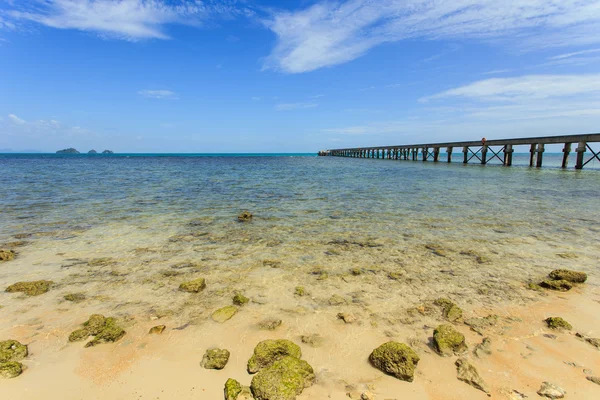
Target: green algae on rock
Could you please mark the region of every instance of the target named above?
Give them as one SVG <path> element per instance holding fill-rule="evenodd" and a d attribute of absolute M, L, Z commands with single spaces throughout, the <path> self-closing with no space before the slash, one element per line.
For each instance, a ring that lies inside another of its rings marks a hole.
<path fill-rule="evenodd" d="M 0 262 L 3 262 L 12 260 L 15 258 L 16 254 L 13 250 L 0 249 Z"/>
<path fill-rule="evenodd" d="M 471 318 L 464 321 L 466 325 L 470 326 L 471 330 L 475 331 L 481 335 L 483 335 L 483 330 L 492 327 L 496 325 L 498 321 L 498 315 L 489 315 L 482 318 Z"/>
<path fill-rule="evenodd" d="M 328 301 L 329 305 L 335 306 L 347 304 L 347 300 L 343 297 L 339 295 L 335 294 L 333 294 Z"/>
<path fill-rule="evenodd" d="M 444 317 L 450 322 L 454 322 L 462 318 L 463 311 L 455 303 L 448 299 L 444 298 L 440 298 L 436 300 L 435 299 L 434 304 L 442 308 L 442 313 Z"/>
<path fill-rule="evenodd" d="M 15 340 L 8 340 L 0 342 L 0 362 L 5 362 L 20 361 L 25 358 L 28 354 L 28 347 Z"/>
<path fill-rule="evenodd" d="M 560 317 L 550 317 L 545 320 L 545 321 L 547 325 L 550 329 L 560 329 L 571 330 L 572 328 L 571 324 L 570 324 L 566 321 Z"/>
<path fill-rule="evenodd" d="M 258 343 L 251 358 L 249 360 L 247 364 L 247 371 L 252 374 L 253 374 L 286 356 L 291 356 L 297 358 L 301 358 L 302 353 L 300 347 L 294 343 L 286 339 L 272 340 L 268 339 Z"/>
<path fill-rule="evenodd" d="M 252 220 L 253 216 L 249 211 L 243 211 L 243 212 L 239 214 L 237 218 L 239 222 L 248 222 Z"/>
<path fill-rule="evenodd" d="M 549 275 L 549 277 L 554 280 L 564 280 L 573 283 L 584 283 L 587 279 L 587 274 L 583 272 L 576 271 L 564 269 L 559 269 L 552 271 Z"/>
<path fill-rule="evenodd" d="M 251 390 L 256 400 L 295 400 L 297 396 L 301 394 L 304 389 L 309 387 L 315 382 L 315 376 L 313 368 L 305 361 L 292 356 L 286 356 L 271 365 L 259 371 L 253 378 L 251 382 Z"/>
<path fill-rule="evenodd" d="M 552 290 L 561 291 L 568 291 L 572 289 L 573 285 L 569 281 L 563 280 L 545 280 L 540 283 L 541 287 Z"/>
<path fill-rule="evenodd" d="M 436 351 L 443 356 L 451 356 L 454 354 L 459 355 L 467 351 L 467 347 L 464 335 L 456 330 L 452 325 L 445 324 L 439 326 L 434 330 L 433 337 L 433 343 Z"/>
<path fill-rule="evenodd" d="M 249 302 L 250 300 L 250 299 L 239 293 L 236 293 L 233 298 L 233 302 L 234 304 L 239 306 L 243 306 Z"/>
<path fill-rule="evenodd" d="M 295 289 L 294 294 L 301 297 L 307 295 L 307 293 L 304 287 L 302 286 L 297 286 Z"/>
<path fill-rule="evenodd" d="M 23 370 L 23 365 L 19 362 L 13 361 L 8 362 L 0 362 L 0 378 L 11 379 L 16 377 L 22 374 Z"/>
<path fill-rule="evenodd" d="M 381 345 L 373 351 L 369 357 L 371 364 L 383 372 L 404 381 L 411 382 L 414 380 L 414 375 L 415 369 L 420 359 L 416 352 L 406 344 L 391 341 Z"/>
<path fill-rule="evenodd" d="M 166 328 L 166 326 L 164 325 L 153 326 L 149 331 L 149 334 L 162 334 L 162 333 Z"/>
<path fill-rule="evenodd" d="M 212 313 L 211 318 L 216 322 L 223 323 L 230 319 L 238 312 L 238 308 L 234 306 L 227 306 L 217 310 Z"/>
<path fill-rule="evenodd" d="M 476 368 L 472 365 L 464 358 L 459 358 L 455 363 L 457 370 L 457 379 L 466 383 L 472 386 L 477 389 L 481 390 L 489 396 L 491 396 L 489 389 L 487 385 L 480 376 Z"/>
<path fill-rule="evenodd" d="M 204 278 L 199 278 L 194 280 L 186 282 L 180 284 L 179 289 L 181 291 L 193 293 L 197 293 L 205 289 L 206 287 L 206 282 Z"/>
<path fill-rule="evenodd" d="M 8 287 L 5 291 L 11 293 L 17 292 L 21 292 L 29 296 L 37 296 L 46 293 L 50 288 L 53 283 L 52 281 L 40 280 L 38 281 L 18 282 Z"/>
<path fill-rule="evenodd" d="M 105 325 L 101 331 L 89 342 L 84 347 L 92 347 L 99 344 L 106 343 L 110 343 L 115 342 L 122 338 L 126 334 L 125 330 L 118 326 L 114 318 L 107 318 Z"/>
<path fill-rule="evenodd" d="M 86 339 L 91 335 L 89 331 L 85 328 L 81 329 L 79 329 L 74 331 L 70 334 L 68 338 L 69 342 L 74 342 L 81 341 Z"/>
<path fill-rule="evenodd" d="M 225 349 L 208 349 L 205 353 L 202 360 L 200 364 L 203 368 L 208 369 L 215 369 L 219 370 L 223 369 L 226 365 L 228 361 L 230 356 L 230 352 Z"/>
<path fill-rule="evenodd" d="M 282 320 L 277 318 L 269 318 L 262 321 L 258 323 L 258 328 L 262 330 L 274 330 L 279 327 L 282 323 Z"/>
<path fill-rule="evenodd" d="M 85 328 L 89 331 L 91 335 L 95 335 L 99 333 L 104 327 L 106 323 L 106 318 L 102 315 L 98 314 L 94 314 L 89 317 L 88 321 L 84 322 L 83 324 Z"/>
<path fill-rule="evenodd" d="M 71 293 L 64 296 L 64 298 L 65 300 L 75 302 L 80 302 L 86 299 L 86 298 L 85 294 L 81 293 Z"/>
<path fill-rule="evenodd" d="M 237 400 L 238 396 L 242 391 L 242 386 L 238 381 L 231 378 L 229 378 L 226 382 L 224 386 L 224 394 L 225 400 Z"/>
<path fill-rule="evenodd" d="M 90 336 L 94 336 L 94 338 L 84 346 L 87 347 L 92 347 L 98 344 L 104 343 L 115 342 L 122 338 L 126 334 L 125 330 L 118 326 L 115 319 L 110 317 L 106 318 L 102 315 L 93 313 L 87 321 L 83 323 L 84 328 L 73 331 L 69 337 L 69 342 L 81 341 L 86 339 Z"/>

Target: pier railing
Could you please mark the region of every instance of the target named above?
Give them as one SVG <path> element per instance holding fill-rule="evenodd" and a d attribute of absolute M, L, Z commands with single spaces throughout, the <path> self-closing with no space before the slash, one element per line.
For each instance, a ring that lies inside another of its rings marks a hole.
<path fill-rule="evenodd" d="M 576 157 L 575 169 L 581 169 L 594 159 L 600 160 L 600 151 L 595 152 L 589 144 L 600 142 L 600 133 L 591 134 L 522 138 L 495 140 L 470 141 L 403 145 L 366 147 L 326 150 L 318 152 L 320 156 L 328 156 L 404 160 L 418 161 L 420 153 L 422 161 L 432 160 L 434 162 L 439 162 L 440 149 L 446 149 L 448 163 L 452 163 L 452 157 L 454 149 L 461 149 L 463 154 L 462 161 L 465 165 L 473 160 L 484 165 L 494 159 L 498 159 L 504 166 L 512 166 L 513 146 L 530 145 L 530 167 L 541 167 L 546 144 L 564 144 L 562 162 L 562 168 L 566 168 L 573 145 L 578 145 L 575 149 Z M 590 157 L 586 159 L 588 150 Z"/>

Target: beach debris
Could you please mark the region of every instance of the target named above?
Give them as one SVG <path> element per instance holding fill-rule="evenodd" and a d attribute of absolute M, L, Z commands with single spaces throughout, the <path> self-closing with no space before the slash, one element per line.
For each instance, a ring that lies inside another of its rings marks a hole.
<path fill-rule="evenodd" d="M 415 369 L 420 359 L 416 352 L 406 344 L 392 341 L 381 345 L 370 353 L 369 360 L 374 367 L 385 373 L 404 381 L 411 382 L 414 380 L 414 375 Z"/>
<path fill-rule="evenodd" d="M 22 374 L 23 370 L 23 365 L 19 362 L 13 361 L 8 362 L 0 362 L 0 378 L 11 379 L 16 377 Z"/>
<path fill-rule="evenodd" d="M 116 320 L 111 317 L 107 318 L 99 314 L 92 314 L 87 321 L 83 323 L 84 328 L 73 331 L 68 338 L 70 342 L 82 341 L 93 335 L 94 337 L 90 342 L 86 343 L 85 347 L 92 347 L 99 344 L 116 342 L 126 334 L 125 330 L 118 326 Z"/>
<path fill-rule="evenodd" d="M 221 308 L 217 310 L 212 313 L 211 318 L 216 322 L 223 323 L 227 321 L 233 317 L 238 311 L 238 308 L 234 306 L 230 305 L 231 306 L 226 306 Z"/>
<path fill-rule="evenodd" d="M 301 358 L 301 350 L 299 346 L 292 342 L 286 339 L 270 340 L 271 339 L 262 341 L 255 347 L 254 352 L 247 364 L 247 371 L 252 374 L 256 373 L 262 369 L 272 364 L 276 361 L 286 356 L 291 356 L 297 358 Z"/>
<path fill-rule="evenodd" d="M 0 250 L 0 262 L 3 262 L 12 260 L 15 258 L 16 254 L 13 250 L 1 249 Z"/>
<path fill-rule="evenodd" d="M 304 287 L 302 286 L 297 286 L 295 289 L 294 293 L 296 296 L 300 296 L 300 297 L 308 295 Z"/>
<path fill-rule="evenodd" d="M 453 354 L 460 355 L 466 352 L 468 348 L 466 344 L 464 335 L 456 330 L 452 325 L 445 324 L 439 326 L 434 330 L 433 337 L 433 342 L 435 350 L 442 356 L 452 356 Z"/>
<path fill-rule="evenodd" d="M 343 305 L 347 304 L 347 300 L 341 296 L 337 294 L 333 294 L 328 301 L 329 305 L 336 306 Z"/>
<path fill-rule="evenodd" d="M 591 382 L 596 383 L 594 384 L 600 385 L 600 377 L 592 376 L 587 376 L 586 379 Z"/>
<path fill-rule="evenodd" d="M 215 369 L 219 370 L 223 369 L 226 365 L 228 361 L 230 356 L 230 352 L 225 349 L 217 349 L 209 349 L 206 351 L 200 364 L 203 368 L 208 369 Z"/>
<path fill-rule="evenodd" d="M 197 278 L 197 279 L 190 281 L 181 283 L 178 290 L 191 293 L 197 293 L 205 289 L 206 287 L 206 282 L 205 278 Z"/>
<path fill-rule="evenodd" d="M 237 218 L 239 222 L 248 222 L 252 220 L 253 216 L 249 211 L 243 211 L 243 212 L 239 214 Z"/>
<path fill-rule="evenodd" d="M 274 330 L 279 327 L 282 323 L 282 320 L 277 318 L 270 318 L 262 321 L 258 324 L 259 329 L 264 330 Z"/>
<path fill-rule="evenodd" d="M 481 335 L 483 335 L 483 330 L 492 327 L 496 325 L 498 321 L 498 315 L 489 315 L 482 318 L 471 318 L 464 321 L 466 325 L 470 326 L 471 330 L 475 331 Z"/>
<path fill-rule="evenodd" d="M 304 389 L 312 386 L 315 380 L 315 376 L 313 368 L 305 361 L 292 356 L 285 356 L 269 366 L 262 369 L 253 377 L 250 387 L 253 395 L 256 400 L 295 400 L 297 396 L 301 394 Z"/>
<path fill-rule="evenodd" d="M 492 350 L 491 349 L 492 342 L 490 338 L 487 337 L 483 339 L 482 343 L 476 345 L 473 351 L 473 353 L 476 357 L 481 358 L 491 354 Z"/>
<path fill-rule="evenodd" d="M 249 387 L 241 385 L 239 382 L 233 379 L 229 378 L 226 382 L 224 388 L 225 400 L 254 400 L 254 398 Z"/>
<path fill-rule="evenodd" d="M 446 298 L 439 298 L 434 301 L 434 304 L 442 309 L 442 314 L 444 318 L 451 322 L 454 322 L 458 320 L 462 317 L 463 312 L 455 303 L 450 300 Z"/>
<path fill-rule="evenodd" d="M 600 349 L 600 339 L 596 338 L 587 337 L 586 335 L 580 333 L 576 333 L 576 337 L 577 337 L 583 340 L 598 349 Z"/>
<path fill-rule="evenodd" d="M 302 335 L 301 338 L 302 343 L 308 344 L 310 346 L 315 348 L 320 347 L 324 344 L 324 339 L 321 335 L 317 334 L 310 334 L 308 335 Z"/>
<path fill-rule="evenodd" d="M 28 347 L 15 340 L 0 341 L 0 362 L 3 363 L 5 362 L 20 361 L 25 358 L 28 354 Z"/>
<path fill-rule="evenodd" d="M 233 302 L 234 304 L 239 306 L 243 306 L 249 302 L 251 300 L 240 293 L 236 293 L 233 298 Z"/>
<path fill-rule="evenodd" d="M 457 379 L 466 383 L 472 386 L 477 389 L 481 390 L 489 396 L 491 396 L 490 392 L 487 385 L 483 380 L 478 373 L 477 369 L 464 358 L 459 358 L 455 363 L 457 370 Z"/>
<path fill-rule="evenodd" d="M 560 387 L 554 384 L 544 381 L 540 388 L 537 392 L 538 395 L 552 399 L 557 399 L 564 398 L 566 391 Z"/>
<path fill-rule="evenodd" d="M 351 324 L 357 321 L 357 317 L 353 314 L 351 313 L 347 313 L 343 312 L 337 314 L 337 318 L 342 320 L 343 321 L 347 324 Z"/>
<path fill-rule="evenodd" d="M 86 298 L 85 294 L 81 293 L 72 293 L 65 295 L 64 298 L 67 301 L 76 302 L 80 302 L 86 299 Z"/>
<path fill-rule="evenodd" d="M 572 328 L 571 324 L 570 324 L 566 321 L 560 317 L 550 317 L 546 319 L 545 320 L 545 321 L 547 325 L 550 329 L 560 329 L 571 330 Z"/>
<path fill-rule="evenodd" d="M 149 330 L 149 334 L 162 334 L 165 329 L 166 329 L 166 325 L 158 325 L 153 327 Z"/>
<path fill-rule="evenodd" d="M 565 280 L 545 280 L 540 283 L 541 287 L 552 290 L 561 291 L 568 291 L 572 289 L 573 285 L 569 282 Z"/>
<path fill-rule="evenodd" d="M 6 292 L 12 293 L 17 292 L 21 292 L 29 296 L 37 296 L 48 292 L 53 282 L 44 280 L 38 280 L 40 281 L 18 282 L 6 288 Z"/>
<path fill-rule="evenodd" d="M 587 274 L 583 272 L 576 271 L 564 269 L 559 269 L 552 271 L 549 275 L 549 277 L 554 280 L 564 280 L 573 283 L 584 283 L 587 279 Z"/>

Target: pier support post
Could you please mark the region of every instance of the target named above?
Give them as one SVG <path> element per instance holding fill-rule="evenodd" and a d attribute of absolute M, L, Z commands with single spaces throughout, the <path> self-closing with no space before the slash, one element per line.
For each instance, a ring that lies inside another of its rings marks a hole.
<path fill-rule="evenodd" d="M 469 148 L 470 147 L 467 146 L 463 147 L 463 154 L 464 156 L 463 163 L 466 164 L 468 163 L 468 156 Z"/>
<path fill-rule="evenodd" d="M 584 154 L 586 151 L 586 142 L 579 142 L 578 146 L 576 150 L 577 154 L 576 163 L 575 169 L 581 169 L 583 168 L 584 158 Z"/>
<path fill-rule="evenodd" d="M 504 151 L 504 165 L 507 166 L 511 166 L 512 164 L 512 160 L 514 149 L 513 150 L 513 145 L 506 145 Z"/>
<path fill-rule="evenodd" d="M 563 156 L 561 168 L 567 168 L 568 164 L 569 153 L 571 152 L 571 143 L 565 143 L 563 150 Z"/>
<path fill-rule="evenodd" d="M 481 152 L 481 163 L 482 165 L 486 165 L 487 163 L 487 156 L 488 146 L 484 144 L 482 147 Z"/>
<path fill-rule="evenodd" d="M 536 150 L 536 146 L 535 144 L 531 144 L 530 149 L 530 161 L 529 166 L 532 167 L 533 167 L 534 163 L 534 158 Z"/>
<path fill-rule="evenodd" d="M 541 143 L 540 142 L 537 146 L 537 156 L 536 167 L 538 168 L 542 167 L 543 155 L 543 154 L 545 150 L 545 145 Z"/>
<path fill-rule="evenodd" d="M 422 159 L 424 162 L 427 161 L 428 155 L 428 149 L 427 147 L 423 147 L 422 152 Z"/>
<path fill-rule="evenodd" d="M 451 163 L 452 159 L 452 153 L 453 147 L 447 147 L 447 162 L 450 163 Z"/>
<path fill-rule="evenodd" d="M 440 149 L 439 147 L 435 147 L 434 150 L 434 160 L 432 161 L 437 162 L 438 162 L 439 157 L 439 153 Z"/>

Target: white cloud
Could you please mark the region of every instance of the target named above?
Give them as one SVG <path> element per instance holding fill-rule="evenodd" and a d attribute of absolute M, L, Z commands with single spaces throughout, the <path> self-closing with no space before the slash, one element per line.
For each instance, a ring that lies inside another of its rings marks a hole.
<path fill-rule="evenodd" d="M 549 60 L 560 60 L 573 57 L 582 55 L 587 54 L 600 52 L 600 48 L 595 48 L 597 49 L 591 49 L 574 52 L 562 54 L 552 57 L 549 58 Z"/>
<path fill-rule="evenodd" d="M 12 123 L 19 125 L 22 125 L 26 123 L 26 121 L 20 118 L 13 114 L 9 114 L 8 117 Z"/>
<path fill-rule="evenodd" d="M 314 103 L 307 103 L 299 102 L 297 103 L 281 103 L 276 105 L 275 109 L 278 111 L 287 111 L 301 109 L 305 109 L 314 108 L 318 106 L 318 104 Z"/>
<path fill-rule="evenodd" d="M 178 99 L 178 97 L 175 92 L 168 90 L 142 90 L 138 92 L 139 95 L 147 98 L 158 99 L 163 99 L 174 100 Z"/>
<path fill-rule="evenodd" d="M 265 68 L 274 68 L 290 73 L 300 73 L 347 62 L 363 55 L 370 49 L 383 43 L 418 37 L 432 40 L 470 38 L 475 39 L 516 38 L 525 46 L 552 46 L 600 43 L 600 0 L 530 0 L 526 1 L 510 0 L 502 1 L 488 0 L 349 0 L 322 2 L 300 11 L 275 13 L 267 25 L 278 37 L 278 43 L 266 61 Z"/>

